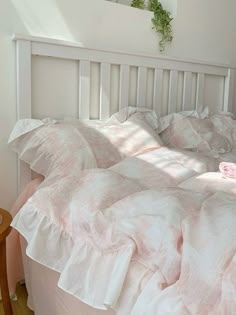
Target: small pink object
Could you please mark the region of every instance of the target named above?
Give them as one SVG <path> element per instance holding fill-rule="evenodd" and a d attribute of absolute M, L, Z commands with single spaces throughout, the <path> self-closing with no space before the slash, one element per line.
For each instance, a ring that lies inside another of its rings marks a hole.
<path fill-rule="evenodd" d="M 219 166 L 219 169 L 222 174 L 227 177 L 236 179 L 236 164 L 234 163 L 225 162 L 221 162 Z"/>

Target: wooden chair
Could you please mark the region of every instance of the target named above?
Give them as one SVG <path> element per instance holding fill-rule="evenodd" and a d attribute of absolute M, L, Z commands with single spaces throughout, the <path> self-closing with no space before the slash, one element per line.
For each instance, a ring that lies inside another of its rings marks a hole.
<path fill-rule="evenodd" d="M 3 307 L 5 314 L 6 315 L 13 315 L 11 303 L 9 293 L 8 282 L 7 277 L 6 256 L 6 239 L 9 234 L 11 230 L 11 229 L 10 225 L 12 220 L 12 215 L 11 217 L 10 213 L 5 210 L 0 208 L 0 285 L 2 297 Z"/>

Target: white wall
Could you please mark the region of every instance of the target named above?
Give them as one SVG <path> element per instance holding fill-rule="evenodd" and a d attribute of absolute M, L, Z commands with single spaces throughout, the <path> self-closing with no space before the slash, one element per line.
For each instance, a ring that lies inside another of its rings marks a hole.
<path fill-rule="evenodd" d="M 235 27 L 235 23 L 236 17 L 235 19 L 236 11 L 236 1 L 234 1 L 233 8 L 234 15 L 233 17 L 232 26 L 233 30 L 231 39 L 233 48 L 232 49 L 232 56 L 231 60 L 232 68 L 233 66 L 236 70 L 236 36 Z M 235 113 L 236 111 L 236 83 L 235 81 L 234 98 L 234 103 Z"/>
<path fill-rule="evenodd" d="M 39 36 L 58 38 L 82 42 L 86 46 L 144 53 L 159 54 L 156 35 L 151 28 L 151 13 L 102 0 L 19 0 L 0 0 L 0 206 L 9 208 L 16 196 L 16 156 L 8 150 L 6 143 L 11 129 L 16 119 L 15 55 L 14 44 L 11 40 L 12 33 L 29 34 Z M 236 15 L 236 7 L 235 0 L 224 1 L 220 0 L 178 0 L 177 16 L 174 20 L 174 40 L 171 46 L 166 50 L 165 54 L 182 58 L 212 61 L 226 64 L 231 63 L 236 64 L 236 43 L 234 29 L 234 22 Z"/>
<path fill-rule="evenodd" d="M 175 18 L 177 11 L 177 4 L 178 0 L 160 0 L 160 1 L 165 9 L 171 12 L 172 16 L 174 16 Z M 126 5 L 131 6 L 132 0 L 107 0 L 105 1 L 110 1 L 115 3 L 122 4 Z M 145 0 L 145 5 L 147 8 L 149 1 L 149 0 Z M 146 7 L 145 9 L 147 9 Z"/>

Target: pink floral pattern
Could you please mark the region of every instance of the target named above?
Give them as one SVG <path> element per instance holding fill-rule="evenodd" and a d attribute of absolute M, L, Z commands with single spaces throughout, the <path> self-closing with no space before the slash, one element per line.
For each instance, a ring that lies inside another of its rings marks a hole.
<path fill-rule="evenodd" d="M 63 289 L 96 308 L 105 309 L 112 308 L 120 315 L 161 315 L 165 314 L 178 315 L 235 315 L 235 300 L 236 284 L 235 280 L 236 266 L 235 262 L 236 250 L 235 206 L 236 200 L 235 190 L 224 192 L 217 190 L 215 186 L 200 192 L 195 186 L 195 181 L 205 170 L 209 171 L 214 159 L 202 156 L 199 162 L 192 152 L 184 154 L 184 151 L 164 148 L 159 148 L 128 158 L 108 169 L 86 169 L 78 173 L 72 172 L 58 176 L 50 176 L 44 180 L 35 193 L 26 203 L 14 219 L 13 225 L 28 241 L 27 253 L 35 260 L 59 272 L 60 278 L 58 285 Z M 191 180 L 191 184 L 184 188 L 183 184 Z"/>

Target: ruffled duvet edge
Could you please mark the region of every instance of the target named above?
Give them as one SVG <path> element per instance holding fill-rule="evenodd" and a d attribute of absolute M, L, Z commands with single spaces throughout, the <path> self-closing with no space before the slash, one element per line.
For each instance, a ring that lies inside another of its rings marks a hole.
<path fill-rule="evenodd" d="M 130 244 L 128 246 L 113 252 L 102 253 L 95 247 L 83 239 L 74 241 L 70 235 L 62 229 L 62 227 L 56 224 L 38 210 L 33 207 L 28 201 L 18 213 L 15 217 L 11 225 L 25 238 L 28 244 L 26 250 L 27 256 L 50 269 L 57 271 L 60 275 L 58 285 L 62 289 L 92 307 L 103 310 L 106 310 L 110 308 L 114 309 L 121 293 L 129 267 L 134 249 Z"/>

